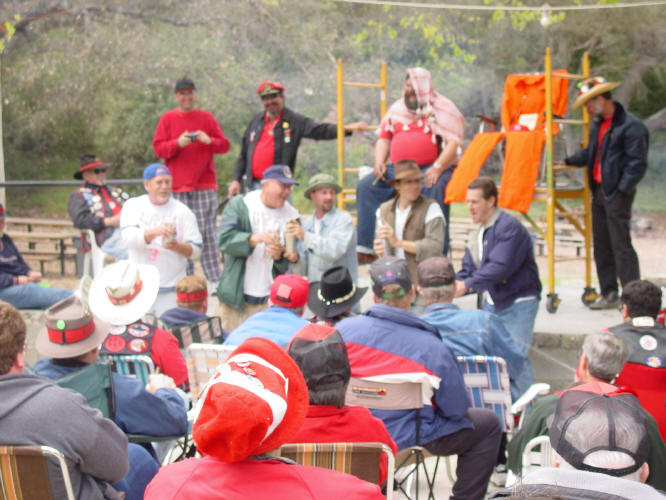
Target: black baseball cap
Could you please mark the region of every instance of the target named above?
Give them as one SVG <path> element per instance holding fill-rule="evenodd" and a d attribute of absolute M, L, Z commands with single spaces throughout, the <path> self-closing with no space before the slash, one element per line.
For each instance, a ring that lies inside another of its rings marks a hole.
<path fill-rule="evenodd" d="M 325 325 L 310 323 L 296 332 L 290 341 L 287 350 L 299 367 L 307 383 L 309 389 L 316 390 L 330 389 L 344 387 L 349 381 L 351 374 L 349 361 L 345 344 L 340 334 L 335 328 Z"/>
<path fill-rule="evenodd" d="M 635 472 L 646 462 L 650 448 L 644 412 L 636 397 L 632 394 L 618 390 L 607 393 L 605 387 L 614 388 L 605 384 L 599 389 L 583 383 L 563 393 L 560 397 L 549 427 L 549 434 L 551 445 L 560 456 L 576 469 L 602 473 L 617 477 L 621 477 Z M 626 454 L 633 459 L 633 464 L 623 468 L 611 469 L 589 465 L 584 460 L 591 454 L 599 450 L 616 451 Z"/>
<path fill-rule="evenodd" d="M 186 76 L 184 76 L 184 77 L 176 81 L 174 92 L 178 92 L 180 90 L 187 89 L 196 90 L 196 87 L 194 83 L 191 79 Z"/>

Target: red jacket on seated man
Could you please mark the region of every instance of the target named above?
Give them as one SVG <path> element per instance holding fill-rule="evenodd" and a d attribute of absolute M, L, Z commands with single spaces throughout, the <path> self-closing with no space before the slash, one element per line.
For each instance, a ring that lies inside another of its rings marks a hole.
<path fill-rule="evenodd" d="M 310 405 L 305 421 L 296 434 L 287 441 L 293 443 L 380 442 L 389 446 L 395 456 L 399 449 L 388 432 L 382 420 L 375 418 L 367 408 L 358 406 L 345 406 L 345 394 L 351 375 L 351 371 L 346 347 L 339 332 L 332 327 L 319 324 L 308 324 L 295 333 L 289 344 L 288 351 L 301 370 L 308 386 Z M 379 484 L 385 483 L 387 476 L 387 457 L 382 455 L 379 478 Z"/>
<path fill-rule="evenodd" d="M 621 302 L 624 322 L 608 329 L 608 331 L 623 339 L 628 347 L 628 361 L 616 379 L 616 385 L 629 387 L 637 396 L 644 409 L 654 417 L 658 424 L 661 436 L 666 441 L 666 327 L 656 320 L 661 304 L 662 294 L 660 288 L 647 280 L 637 280 L 627 284 L 622 291 Z"/>

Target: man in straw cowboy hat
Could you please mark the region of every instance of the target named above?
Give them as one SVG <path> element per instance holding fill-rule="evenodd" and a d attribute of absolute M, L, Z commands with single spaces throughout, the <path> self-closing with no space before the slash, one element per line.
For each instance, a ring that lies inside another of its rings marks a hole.
<path fill-rule="evenodd" d="M 314 213 L 303 220 L 302 226 L 296 219 L 288 222 L 285 231 L 285 235 L 298 238 L 299 263 L 296 268 L 300 274 L 304 274 L 311 283 L 320 280 L 324 272 L 331 267 L 345 266 L 349 271 L 355 284 L 358 280 L 358 264 L 355 252 L 356 244 L 356 232 L 352 216 L 347 212 L 336 207 L 336 195 L 340 193 L 342 189 L 331 174 L 320 173 L 311 177 L 304 194 L 306 198 L 311 199 L 314 205 Z"/>
<path fill-rule="evenodd" d="M 600 297 L 590 305 L 591 309 L 611 309 L 619 306 L 618 277 L 622 286 L 640 277 L 638 257 L 632 245 L 630 231 L 631 211 L 637 185 L 646 172 L 649 141 L 649 133 L 643 123 L 630 113 L 618 102 L 612 99 L 611 90 L 618 86 L 619 82 L 606 82 L 602 77 L 593 77 L 578 84 L 578 96 L 572 108 L 576 108 L 584 104 L 593 121 L 590 128 L 588 146 L 563 160 L 567 165 L 587 166 L 592 196 L 592 214 L 594 255 L 600 287 Z"/>
<path fill-rule="evenodd" d="M 284 443 L 290 440 L 302 426 L 308 410 L 308 387 L 296 363 L 284 350 L 270 340 L 262 338 L 250 338 L 243 342 L 217 370 L 198 401 L 193 427 L 193 439 L 203 458 L 194 458 L 170 464 L 162 469 L 147 488 L 145 498 L 149 500 L 188 499 L 237 499 L 286 498 L 297 500 L 350 498 L 362 500 L 383 498 L 378 487 L 349 475 L 321 468 L 297 465 L 289 460 L 279 458 L 275 452 Z"/>
<path fill-rule="evenodd" d="M 45 357 L 35 364 L 34 371 L 43 376 L 53 379 L 75 372 L 97 361 L 99 356 L 99 347 L 107 337 L 110 327 L 108 323 L 94 319 L 91 313 L 78 297 L 73 296 L 54 305 L 45 311 L 46 327 L 39 334 L 36 341 L 36 347 L 39 353 Z M 114 422 L 126 433 L 160 436 L 183 435 L 187 430 L 187 417 L 183 399 L 175 390 L 175 383 L 170 377 L 160 374 L 152 375 L 149 386 L 145 389 L 139 380 L 113 372 L 112 377 L 112 389 L 115 406 Z"/>
<path fill-rule="evenodd" d="M 397 192 L 396 197 L 382 204 L 376 211 L 377 229 L 373 249 L 378 256 L 392 255 L 406 260 L 408 264 L 412 283 L 417 283 L 417 265 L 428 257 L 441 255 L 446 224 L 439 204 L 421 194 L 421 183 L 424 175 L 415 160 L 402 160 L 395 163 L 395 178 L 390 182 Z"/>

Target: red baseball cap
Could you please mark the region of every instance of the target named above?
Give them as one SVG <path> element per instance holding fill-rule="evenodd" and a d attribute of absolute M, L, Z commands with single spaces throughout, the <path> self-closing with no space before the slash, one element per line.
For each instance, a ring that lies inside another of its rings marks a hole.
<path fill-rule="evenodd" d="M 270 287 L 270 300 L 275 305 L 292 308 L 296 308 L 304 306 L 307 301 L 309 289 L 309 283 L 306 278 L 296 274 L 284 274 L 276 277 Z"/>
<path fill-rule="evenodd" d="M 262 81 L 259 85 L 257 89 L 257 93 L 261 96 L 272 94 L 279 94 L 285 90 L 284 86 L 279 83 L 271 81 L 265 80 L 267 81 Z"/>

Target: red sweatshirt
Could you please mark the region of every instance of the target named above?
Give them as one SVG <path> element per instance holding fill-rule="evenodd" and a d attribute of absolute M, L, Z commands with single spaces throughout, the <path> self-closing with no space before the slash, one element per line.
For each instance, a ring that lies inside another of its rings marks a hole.
<path fill-rule="evenodd" d="M 230 144 L 224 134 L 222 129 L 211 113 L 202 110 L 196 109 L 189 113 L 184 113 L 178 109 L 174 109 L 163 114 L 157 125 L 153 141 L 153 148 L 156 156 L 165 160 L 173 178 L 172 192 L 187 192 L 198 190 L 218 189 L 213 154 L 225 154 L 230 149 Z M 178 145 L 177 139 L 184 131 L 195 132 L 199 130 L 205 132 L 211 139 L 211 144 L 206 145 L 199 141 L 190 144 L 183 148 Z"/>

